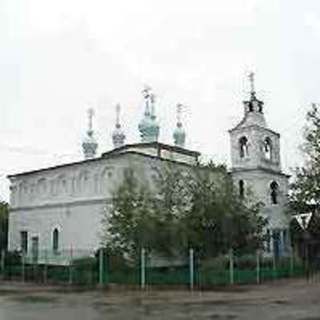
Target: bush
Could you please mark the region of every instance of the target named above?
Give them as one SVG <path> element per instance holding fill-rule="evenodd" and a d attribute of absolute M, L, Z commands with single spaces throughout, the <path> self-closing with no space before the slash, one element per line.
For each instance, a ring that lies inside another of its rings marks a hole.
<path fill-rule="evenodd" d="M 79 268 L 83 267 L 87 267 L 86 268 L 90 266 L 91 267 L 97 266 L 98 262 L 98 260 L 94 257 L 85 257 L 81 258 L 75 259 L 72 261 L 72 265 L 75 267 L 79 267 Z"/>
<path fill-rule="evenodd" d="M 211 258 L 203 260 L 200 262 L 202 270 L 224 270 L 228 268 L 229 268 L 229 257 L 224 255 L 221 255 L 215 258 Z"/>
<path fill-rule="evenodd" d="M 252 255 L 246 255 L 239 257 L 235 257 L 234 262 L 234 267 L 240 269 L 252 269 L 256 268 L 256 256 Z"/>
<path fill-rule="evenodd" d="M 5 266 L 21 266 L 22 264 L 22 256 L 21 252 L 16 250 L 17 251 L 10 252 L 6 252 L 5 257 Z"/>
<path fill-rule="evenodd" d="M 91 285 L 97 282 L 98 274 L 98 261 L 99 260 L 94 257 L 86 257 L 82 258 L 76 259 L 73 262 L 72 266 L 73 272 L 72 270 L 73 276 L 73 283 L 78 284 L 82 284 Z"/>

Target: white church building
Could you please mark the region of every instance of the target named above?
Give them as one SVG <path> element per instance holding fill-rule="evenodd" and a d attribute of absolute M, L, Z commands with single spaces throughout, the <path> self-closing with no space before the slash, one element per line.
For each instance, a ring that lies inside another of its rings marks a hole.
<path fill-rule="evenodd" d="M 99 156 L 96 155 L 97 146 L 92 125 L 93 111 L 89 111 L 89 127 L 83 145 L 84 160 L 63 165 L 10 175 L 10 205 L 8 245 L 10 251 L 21 250 L 32 256 L 38 257 L 39 252 L 48 251 L 50 256 L 58 255 L 64 251 L 72 251 L 74 255 L 82 256 L 93 253 L 101 244 L 101 233 L 102 219 L 108 209 L 113 190 L 122 180 L 124 170 L 132 166 L 137 172 L 138 176 L 148 180 L 160 164 L 169 162 L 181 166 L 197 166 L 200 153 L 185 148 L 186 134 L 180 117 L 181 105 L 177 106 L 178 111 L 177 126 L 173 134 L 174 145 L 169 145 L 158 142 L 160 128 L 156 117 L 154 96 L 150 88 L 143 89 L 145 111 L 139 126 L 141 142 L 134 144 L 125 144 L 125 135 L 119 120 L 120 106 L 117 106 L 117 119 L 115 128 L 112 134 L 114 149 Z M 262 214 L 268 217 L 267 233 L 271 236 L 271 240 L 266 247 L 266 251 L 281 256 L 287 253 L 289 241 L 289 223 L 286 212 L 288 185 L 288 176 L 281 171 L 280 154 L 280 135 L 267 127 L 263 111 L 263 102 L 258 100 L 254 91 L 252 78 L 252 87 L 249 101 L 244 101 L 244 115 L 239 124 L 230 131 L 232 167 L 230 173 L 239 189 L 239 196 L 244 196 L 247 190 L 251 189 L 256 199 L 265 203 Z"/>

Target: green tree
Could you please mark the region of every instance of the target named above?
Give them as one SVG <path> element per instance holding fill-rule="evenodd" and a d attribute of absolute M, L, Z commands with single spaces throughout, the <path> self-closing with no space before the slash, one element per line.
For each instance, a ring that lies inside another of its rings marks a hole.
<path fill-rule="evenodd" d="M 4 202 L 5 201 L 0 201 L 0 250 L 7 249 L 8 229 L 8 224 L 9 208 L 8 203 Z"/>
<path fill-rule="evenodd" d="M 102 242 L 112 252 L 122 252 L 130 256 L 134 256 L 141 247 L 145 247 L 148 243 L 152 243 L 154 228 L 154 220 L 152 207 L 150 205 L 150 199 L 149 188 L 144 184 L 140 182 L 134 174 L 134 169 L 125 169 L 123 181 L 119 187 L 113 192 L 112 201 L 109 212 L 104 216 L 103 221 L 104 230 L 102 238 Z"/>
<path fill-rule="evenodd" d="M 142 246 L 165 256 L 180 255 L 185 253 L 191 247 L 204 256 L 213 256 L 225 253 L 231 248 L 248 251 L 261 247 L 263 239 L 262 232 L 265 221 L 259 214 L 260 205 L 253 204 L 248 200 L 240 199 L 229 174 L 224 166 L 216 166 L 211 163 L 209 165 L 194 167 L 179 167 L 175 165 L 164 166 L 158 169 L 151 182 L 139 182 L 132 169 L 125 172 L 123 183 L 114 192 L 109 213 L 105 220 L 105 239 L 111 250 L 121 251 L 131 255 L 135 255 Z"/>
<path fill-rule="evenodd" d="M 307 114 L 306 118 L 307 122 L 304 132 L 304 142 L 301 148 L 305 157 L 305 162 L 303 166 L 295 168 L 295 180 L 291 186 L 290 203 L 293 210 L 297 212 L 303 212 L 307 211 L 312 207 L 318 208 L 320 204 L 320 112 L 318 107 L 316 104 L 312 104 L 311 110 Z"/>
<path fill-rule="evenodd" d="M 183 216 L 182 223 L 186 231 L 185 233 L 188 238 L 189 246 L 194 248 L 201 254 L 208 257 L 226 253 L 231 248 L 244 252 L 249 252 L 262 247 L 264 238 L 263 231 L 266 221 L 260 214 L 261 203 L 255 203 L 248 193 L 245 199 L 240 199 L 238 190 L 235 187 L 231 177 L 225 166 L 210 163 L 199 169 L 195 169 L 195 178 L 191 180 L 191 187 L 192 205 L 189 211 Z"/>

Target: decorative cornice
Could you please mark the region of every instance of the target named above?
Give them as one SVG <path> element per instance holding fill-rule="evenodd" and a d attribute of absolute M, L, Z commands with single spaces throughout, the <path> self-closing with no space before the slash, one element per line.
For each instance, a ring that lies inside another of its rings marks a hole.
<path fill-rule="evenodd" d="M 255 171 L 263 171 L 268 173 L 280 175 L 289 178 L 292 176 L 287 174 L 286 174 L 281 171 L 278 171 L 271 169 L 258 166 L 259 167 L 253 168 L 235 168 L 231 169 L 230 174 L 242 172 Z"/>
<path fill-rule="evenodd" d="M 67 208 L 72 206 L 81 205 L 88 205 L 100 203 L 107 203 L 105 204 L 111 203 L 111 198 L 98 198 L 96 199 L 85 199 L 72 201 L 68 201 L 56 203 L 49 203 L 38 205 L 32 206 L 16 207 L 10 208 L 10 212 L 24 211 L 38 209 L 61 208 Z"/>
<path fill-rule="evenodd" d="M 250 125 L 245 127 L 241 127 L 239 122 L 239 125 L 227 131 L 230 133 L 236 131 L 246 130 L 249 129 L 254 128 L 263 131 L 268 131 L 276 135 L 280 138 L 280 134 L 271 129 L 254 124 L 255 125 Z"/>

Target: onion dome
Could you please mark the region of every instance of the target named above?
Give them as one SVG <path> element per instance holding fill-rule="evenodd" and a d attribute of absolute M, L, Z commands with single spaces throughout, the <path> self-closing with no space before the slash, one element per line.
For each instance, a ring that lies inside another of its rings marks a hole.
<path fill-rule="evenodd" d="M 83 152 L 85 159 L 95 158 L 98 145 L 98 144 L 94 136 L 93 126 L 92 125 L 94 113 L 94 109 L 90 108 L 89 110 L 88 108 L 88 118 L 89 122 L 88 129 L 82 143 Z"/>
<path fill-rule="evenodd" d="M 175 145 L 183 148 L 185 145 L 186 137 L 186 133 L 182 123 L 181 118 L 182 109 L 183 105 L 179 103 L 178 105 L 177 103 L 177 125 L 174 131 L 173 135 L 174 143 Z"/>
<path fill-rule="evenodd" d="M 115 128 L 112 134 L 112 139 L 114 147 L 115 148 L 117 148 L 123 146 L 125 142 L 126 137 L 124 132 L 121 127 L 120 120 L 120 112 L 121 108 L 120 104 L 117 104 L 116 107 L 116 123 Z"/>
<path fill-rule="evenodd" d="M 142 93 L 144 98 L 145 108 L 144 116 L 140 123 L 139 124 L 138 128 L 140 132 L 141 140 L 143 142 L 151 142 L 158 141 L 159 134 L 160 128 L 156 118 L 155 109 L 155 97 L 153 93 L 151 93 L 151 88 L 146 86 Z"/>

